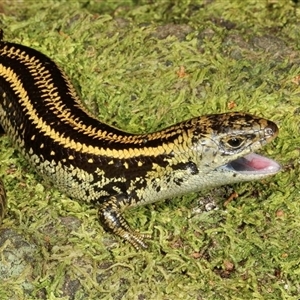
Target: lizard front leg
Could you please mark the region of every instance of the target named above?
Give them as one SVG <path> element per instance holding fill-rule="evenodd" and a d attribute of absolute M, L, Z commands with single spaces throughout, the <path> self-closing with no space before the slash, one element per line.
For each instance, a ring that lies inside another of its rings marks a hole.
<path fill-rule="evenodd" d="M 141 249 L 145 249 L 148 247 L 144 241 L 145 238 L 149 238 L 152 236 L 144 234 L 141 234 L 132 230 L 127 222 L 122 215 L 122 212 L 125 208 L 130 206 L 130 201 L 126 195 L 120 194 L 121 195 L 112 196 L 102 203 L 99 208 L 98 214 L 100 222 L 105 230 L 114 234 L 118 236 L 132 244 L 137 250 Z"/>

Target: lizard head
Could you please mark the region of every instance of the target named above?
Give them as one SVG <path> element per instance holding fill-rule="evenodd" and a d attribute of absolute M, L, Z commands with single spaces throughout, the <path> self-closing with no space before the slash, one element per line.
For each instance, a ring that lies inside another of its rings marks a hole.
<path fill-rule="evenodd" d="M 277 173 L 281 168 L 279 164 L 273 160 L 264 156 L 254 153 L 273 140 L 278 134 L 278 128 L 276 124 L 271 121 L 248 114 L 236 112 L 228 113 L 216 115 L 210 115 L 197 119 L 198 124 L 195 128 L 199 128 L 199 130 L 195 129 L 193 145 L 194 149 L 200 150 L 202 162 L 206 160 L 207 167 L 214 181 L 219 181 L 223 184 L 258 179 Z"/>

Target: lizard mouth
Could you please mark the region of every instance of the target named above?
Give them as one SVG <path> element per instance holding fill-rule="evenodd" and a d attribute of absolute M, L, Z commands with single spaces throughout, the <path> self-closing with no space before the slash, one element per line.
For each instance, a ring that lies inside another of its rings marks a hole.
<path fill-rule="evenodd" d="M 251 153 L 243 157 L 237 159 L 227 164 L 226 167 L 238 173 L 240 173 L 250 175 L 271 175 L 277 173 L 281 168 L 281 167 L 276 161 L 255 153 Z"/>

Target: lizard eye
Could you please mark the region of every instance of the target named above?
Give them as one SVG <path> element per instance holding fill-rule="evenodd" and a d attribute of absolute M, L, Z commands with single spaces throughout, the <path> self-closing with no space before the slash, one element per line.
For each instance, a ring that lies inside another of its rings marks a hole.
<path fill-rule="evenodd" d="M 237 137 L 233 137 L 229 139 L 226 142 L 231 148 L 236 149 L 240 147 L 241 147 L 244 142 L 244 139 Z"/>

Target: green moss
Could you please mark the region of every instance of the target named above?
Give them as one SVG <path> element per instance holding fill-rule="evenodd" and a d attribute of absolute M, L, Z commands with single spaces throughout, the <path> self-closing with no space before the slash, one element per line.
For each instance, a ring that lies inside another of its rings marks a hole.
<path fill-rule="evenodd" d="M 71 78 L 87 107 L 103 121 L 133 132 L 149 132 L 197 115 L 229 111 L 234 104 L 234 110 L 246 111 L 272 119 L 280 126 L 280 136 L 262 151 L 282 163 L 284 171 L 267 180 L 236 185 L 230 189 L 222 188 L 142 207 L 126 212 L 126 217 L 134 228 L 153 234 L 148 251 L 136 252 L 131 246 L 104 232 L 98 223 L 95 209 L 70 199 L 42 181 L 14 150 L 5 136 L 0 139 L 1 174 L 5 182 L 9 198 L 9 211 L 2 228 L 9 228 L 25 242 L 37 251 L 36 256 L 17 258 L 10 268 L 26 263 L 17 278 L 13 276 L 0 280 L 0 299 L 130 299 L 297 299 L 300 292 L 299 279 L 299 199 L 300 89 L 295 79 L 299 74 L 299 39 L 297 15 L 299 7 L 291 1 L 198 1 L 103 1 L 43 1 L 7 1 L 1 6 L 4 13 L 1 18 L 5 39 L 30 46 L 43 52 L 55 60 Z M 1 245 L 1 263 L 7 264 L 6 254 L 17 250 L 9 241 Z M 204 201 L 214 201 L 219 209 L 203 212 Z M 233 189 L 239 193 L 239 198 L 222 207 Z M 182 68 L 187 76 L 180 77 L 177 72 Z"/>

